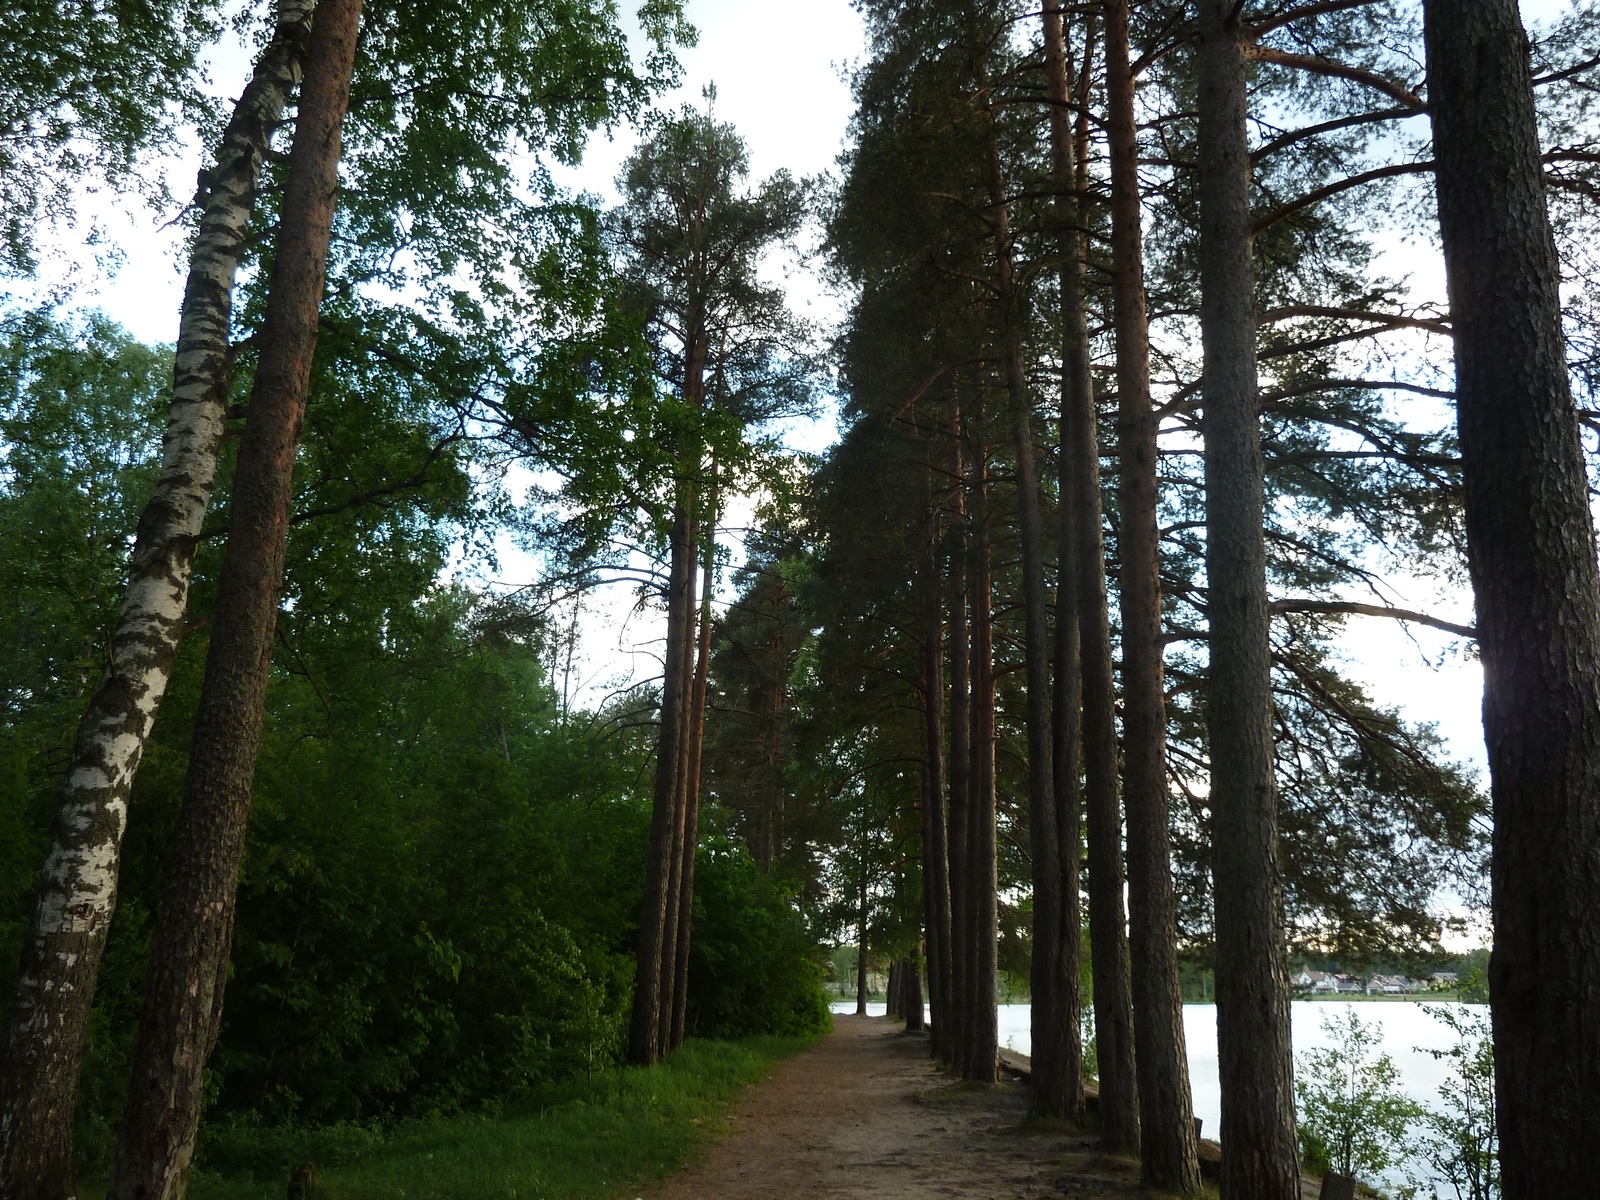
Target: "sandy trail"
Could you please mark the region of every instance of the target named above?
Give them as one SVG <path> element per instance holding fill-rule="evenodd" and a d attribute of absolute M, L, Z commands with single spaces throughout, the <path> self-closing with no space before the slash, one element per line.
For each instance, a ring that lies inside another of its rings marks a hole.
<path fill-rule="evenodd" d="M 855 1197 L 891 1200 L 950 1197 L 990 1200 L 1033 1200 L 1037 1197 L 1116 1197 L 1137 1195 L 1137 1168 L 1130 1162 L 1099 1156 L 1097 1140 L 1060 1126 L 1023 1125 L 1027 1093 L 1015 1082 L 988 1088 L 959 1084 L 929 1059 L 925 1035 L 906 1035 L 897 1021 L 840 1015 L 830 1036 L 814 1049 L 784 1064 L 771 1078 L 749 1089 L 730 1114 L 728 1134 L 695 1165 L 643 1194 L 653 1200 L 800 1200 Z"/>

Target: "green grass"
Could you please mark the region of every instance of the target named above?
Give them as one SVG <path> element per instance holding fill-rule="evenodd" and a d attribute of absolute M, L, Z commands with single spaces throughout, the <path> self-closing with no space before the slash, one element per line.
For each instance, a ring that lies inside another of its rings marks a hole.
<path fill-rule="evenodd" d="M 291 1131 L 238 1127 L 213 1132 L 204 1142 L 203 1163 L 191 1178 L 191 1200 L 282 1200 L 291 1166 L 306 1159 L 316 1163 L 318 1200 L 584 1200 L 630 1195 L 632 1185 L 676 1171 L 726 1128 L 722 1118 L 739 1091 L 764 1077 L 776 1063 L 814 1044 L 808 1039 L 758 1037 L 729 1042 L 690 1040 L 666 1062 L 654 1068 L 620 1068 L 552 1089 L 537 1101 L 495 1116 L 465 1116 L 405 1122 L 383 1133 L 357 1128 Z"/>

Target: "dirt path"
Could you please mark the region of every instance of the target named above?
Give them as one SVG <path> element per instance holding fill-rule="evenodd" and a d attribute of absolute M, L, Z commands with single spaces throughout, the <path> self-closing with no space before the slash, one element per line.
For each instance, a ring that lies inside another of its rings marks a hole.
<path fill-rule="evenodd" d="M 1099 1157 L 1097 1140 L 1064 1129 L 1023 1125 L 1027 1095 L 1015 1082 L 988 1088 L 960 1084 L 935 1067 L 928 1056 L 925 1036 L 904 1034 L 898 1022 L 841 1015 L 823 1044 L 783 1065 L 773 1077 L 750 1089 L 732 1110 L 728 1135 L 696 1165 L 644 1195 L 654 1200 L 801 1200 L 854 1197 L 894 1200 L 952 1197 L 980 1200 L 1032 1200 L 1044 1197 L 1099 1198 L 1137 1195 L 1137 1170 L 1130 1162 Z"/>

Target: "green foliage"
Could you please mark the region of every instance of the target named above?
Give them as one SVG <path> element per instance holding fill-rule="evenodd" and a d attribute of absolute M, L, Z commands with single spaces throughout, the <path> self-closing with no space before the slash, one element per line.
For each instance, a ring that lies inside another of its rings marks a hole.
<path fill-rule="evenodd" d="M 698 1036 L 734 1036 L 750 1033 L 811 1037 L 827 1029 L 831 1020 L 822 987 L 823 969 L 814 961 L 815 947 L 800 914 L 774 880 L 763 874 L 747 854 L 723 841 L 704 845 L 697 859 L 686 1026 Z"/>
<path fill-rule="evenodd" d="M 0 318 L 0 993 L 8 995 L 20 944 L 24 908 L 43 847 L 42 833 L 79 706 L 98 677 L 137 512 L 156 472 L 156 449 L 168 396 L 171 358 L 165 349 L 140 346 L 104 317 L 93 313 L 73 322 L 28 310 Z"/>
<path fill-rule="evenodd" d="M 1418 1048 L 1450 1066 L 1451 1073 L 1440 1087 L 1441 1106 L 1422 1111 L 1407 1187 L 1401 1191 L 1405 1200 L 1418 1200 L 1422 1197 L 1454 1196 L 1455 1200 L 1498 1200 L 1501 1195 L 1494 1088 L 1494 1060 L 1489 1015 L 1485 1007 L 1461 1005 L 1425 1005 L 1423 1010 L 1450 1029 L 1456 1044 L 1445 1049 Z M 1419 1178 L 1414 1168 L 1419 1162 L 1426 1170 L 1427 1178 Z"/>
<path fill-rule="evenodd" d="M 547 1200 L 608 1200 L 676 1170 L 704 1140 L 730 1102 L 782 1059 L 810 1045 L 809 1038 L 747 1038 L 734 1042 L 691 1039 L 665 1062 L 650 1068 L 611 1068 L 592 1077 L 544 1089 L 497 1113 L 404 1121 L 391 1128 L 349 1124 L 320 1129 L 239 1120 L 206 1127 L 189 1193 L 196 1200 L 280 1200 L 290 1167 L 307 1160 L 317 1163 L 319 1194 L 338 1200 L 384 1200 L 403 1195 L 434 1197 L 438 1200 L 496 1200 L 535 1195 Z"/>
<path fill-rule="evenodd" d="M 140 150 L 171 136 L 181 105 L 194 102 L 193 62 L 202 42 L 215 31 L 214 3 L 204 0 L 19 0 L 0 8 L 0 161 L 0 273 L 26 273 L 33 268 L 36 232 L 40 221 L 72 219 L 85 181 L 119 184 L 126 179 Z"/>
<path fill-rule="evenodd" d="M 1298 1130 L 1304 1157 L 1313 1170 L 1332 1170 L 1345 1175 L 1374 1178 L 1395 1165 L 1403 1155 L 1407 1131 L 1421 1114 L 1418 1106 L 1399 1091 L 1397 1071 L 1388 1053 L 1373 1053 L 1382 1041 L 1380 1027 L 1362 1022 L 1351 1008 L 1343 1021 L 1324 1015 L 1321 1027 L 1335 1040 L 1331 1046 L 1307 1053 L 1297 1072 L 1296 1090 L 1299 1112 Z"/>

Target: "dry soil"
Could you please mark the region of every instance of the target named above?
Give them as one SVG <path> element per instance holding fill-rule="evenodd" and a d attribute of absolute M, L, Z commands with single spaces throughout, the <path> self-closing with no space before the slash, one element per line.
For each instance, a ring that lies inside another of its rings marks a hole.
<path fill-rule="evenodd" d="M 821 1198 L 1024 1200 L 1046 1197 L 1090 1198 L 1138 1196 L 1136 1165 L 1100 1155 L 1096 1138 L 1064 1126 L 1026 1122 L 1026 1090 L 1013 1080 L 992 1087 L 960 1083 L 930 1061 L 925 1035 L 904 1033 L 898 1021 L 841 1015 L 828 1038 L 749 1089 L 730 1112 L 728 1131 L 696 1164 L 644 1195 L 653 1200 L 810 1200 Z"/>

